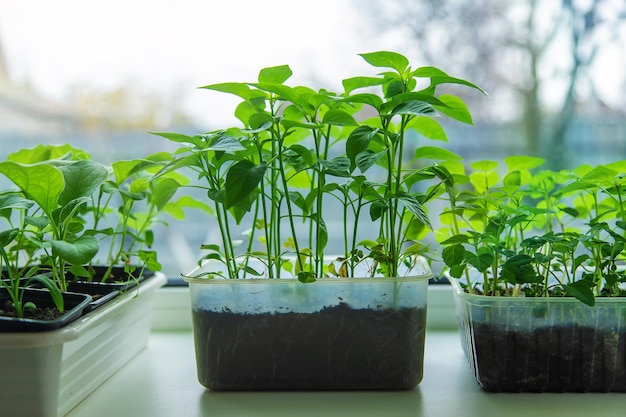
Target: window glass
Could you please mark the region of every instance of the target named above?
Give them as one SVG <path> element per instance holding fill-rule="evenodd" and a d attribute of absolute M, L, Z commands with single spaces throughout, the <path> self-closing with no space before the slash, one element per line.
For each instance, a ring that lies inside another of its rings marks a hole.
<path fill-rule="evenodd" d="M 522 0 L 508 1 L 419 0 L 353 1 L 319 0 L 315 2 L 233 0 L 228 2 L 213 0 L 112 0 L 104 2 L 73 0 L 40 1 L 22 0 L 18 2 L 0 1 L 0 156 L 41 143 L 70 143 L 91 153 L 94 159 L 104 163 L 172 150 L 172 144 L 147 132 L 199 133 L 232 125 L 237 98 L 197 88 L 222 81 L 255 81 L 260 68 L 288 63 L 295 74 L 289 82 L 340 91 L 342 79 L 372 71 L 356 54 L 388 49 L 407 55 L 415 66 L 432 65 L 482 86 L 490 96 L 468 95 L 464 98 L 474 117 L 474 127 L 442 120 L 450 141 L 446 146 L 470 161 L 523 153 L 541 156 L 554 169 L 626 158 L 626 71 L 626 3 L 620 0 L 559 2 Z M 163 268 L 169 276 L 178 276 L 194 267 L 200 244 L 216 240 L 217 229 L 191 210 L 185 223 L 166 218 L 169 224 L 156 229 Z"/>

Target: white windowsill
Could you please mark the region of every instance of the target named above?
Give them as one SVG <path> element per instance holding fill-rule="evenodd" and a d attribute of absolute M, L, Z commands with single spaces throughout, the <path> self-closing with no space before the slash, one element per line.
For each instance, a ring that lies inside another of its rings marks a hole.
<path fill-rule="evenodd" d="M 530 417 L 550 415 L 550 417 L 586 417 L 598 415 L 605 417 L 623 417 L 626 400 L 623 394 L 490 394 L 480 389 L 463 354 L 456 325 L 451 289 L 446 286 L 431 286 L 429 290 L 429 317 L 424 360 L 424 378 L 418 387 L 411 391 L 339 392 L 214 392 L 206 390 L 196 381 L 195 357 L 187 288 L 163 288 L 158 292 L 153 332 L 148 347 L 73 410 L 67 417 L 149 416 L 153 417 L 248 416 L 299 416 L 420 417 Z"/>

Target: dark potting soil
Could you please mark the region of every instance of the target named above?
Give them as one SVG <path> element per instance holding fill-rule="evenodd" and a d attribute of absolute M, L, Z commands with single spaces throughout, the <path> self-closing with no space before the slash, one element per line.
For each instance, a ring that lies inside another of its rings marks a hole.
<path fill-rule="evenodd" d="M 224 390 L 355 389 L 411 389 L 422 380 L 426 309 L 377 310 L 353 309 L 343 304 L 313 313 L 237 314 L 229 311 L 217 312 L 195 309 L 193 313 L 199 383 L 210 389 Z"/>
<path fill-rule="evenodd" d="M 28 319 L 39 320 L 54 320 L 60 317 L 62 314 L 58 309 L 50 307 L 43 307 L 41 308 L 28 309 L 24 310 L 24 318 Z M 8 317 L 17 317 L 14 307 L 10 301 L 6 301 L 2 306 L 0 310 L 0 315 Z"/>
<path fill-rule="evenodd" d="M 566 326 L 539 328 L 531 332 L 511 332 L 504 329 L 495 328 L 491 325 L 474 323 L 474 343 L 477 365 L 477 378 L 484 390 L 500 392 L 626 392 L 626 334 L 612 331 L 599 331 L 593 328 L 570 325 Z"/>

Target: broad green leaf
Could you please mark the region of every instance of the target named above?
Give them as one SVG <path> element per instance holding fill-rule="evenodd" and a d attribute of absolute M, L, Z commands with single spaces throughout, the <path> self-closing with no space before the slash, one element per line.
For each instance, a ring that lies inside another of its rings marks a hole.
<path fill-rule="evenodd" d="M 440 243 L 443 245 L 462 244 L 469 243 L 469 237 L 466 235 L 462 234 L 458 234 L 451 237 Z"/>
<path fill-rule="evenodd" d="M 478 90 L 485 95 L 488 95 L 483 89 L 472 83 L 468 81 L 462 79 L 451 77 L 446 74 L 445 75 L 441 74 L 431 75 L 431 87 L 434 87 L 438 85 L 445 84 L 457 84 L 462 85 L 473 88 Z"/>
<path fill-rule="evenodd" d="M 437 115 L 432 105 L 422 101 L 414 100 L 410 100 L 402 103 L 395 107 L 391 112 L 392 115 L 402 115 L 425 116 L 427 115 L 432 116 Z"/>
<path fill-rule="evenodd" d="M 81 160 L 68 165 L 59 167 L 65 180 L 65 186 L 62 193 L 59 196 L 59 204 L 63 206 L 75 199 L 82 197 L 87 197 L 94 193 L 102 185 L 109 175 L 107 168 L 96 162 L 88 160 Z"/>
<path fill-rule="evenodd" d="M 456 278 L 461 278 L 465 269 L 466 265 L 464 264 L 457 264 L 459 265 L 454 265 L 450 268 L 449 272 L 451 277 Z"/>
<path fill-rule="evenodd" d="M 176 192 L 181 186 L 177 181 L 170 178 L 166 178 L 156 183 L 153 194 L 153 202 L 159 211 L 169 202 Z"/>
<path fill-rule="evenodd" d="M 446 103 L 438 98 L 426 93 L 418 92 L 406 92 L 395 96 L 381 106 L 381 112 L 384 113 L 395 111 L 396 108 L 402 104 L 412 102 L 420 102 L 427 103 L 434 106 L 438 108 L 445 108 L 449 106 Z"/>
<path fill-rule="evenodd" d="M 58 202 L 58 198 L 65 186 L 63 175 L 60 170 L 46 163 L 41 163 L 30 165 L 25 165 L 10 161 L 0 162 L 0 173 L 2 173 L 21 189 L 26 195 L 34 201 L 49 215 L 56 207 Z"/>
<path fill-rule="evenodd" d="M 224 133 L 212 136 L 208 142 L 208 146 L 206 150 L 216 151 L 220 151 L 233 152 L 244 149 L 240 142 L 234 137 Z"/>
<path fill-rule="evenodd" d="M 446 106 L 434 105 L 437 110 L 446 115 L 460 122 L 468 124 L 473 125 L 472 117 L 467 107 L 463 101 L 459 98 L 455 96 L 451 95 L 444 94 L 438 97 Z"/>
<path fill-rule="evenodd" d="M 314 158 L 310 150 L 299 144 L 295 144 L 288 147 L 287 150 L 297 155 L 301 158 L 303 163 L 307 166 L 311 166 L 314 162 Z"/>
<path fill-rule="evenodd" d="M 313 129 L 319 129 L 323 127 L 324 126 L 312 123 L 303 122 L 295 120 L 287 119 L 281 119 L 280 124 L 287 130 L 289 130 L 294 128 Z"/>
<path fill-rule="evenodd" d="M 479 160 L 481 161 L 476 161 L 471 163 L 470 165 L 474 170 L 481 171 L 490 171 L 495 169 L 499 166 L 497 161 L 487 160 Z"/>
<path fill-rule="evenodd" d="M 324 114 L 323 121 L 324 124 L 340 126 L 357 126 L 358 124 L 355 120 L 352 115 L 342 110 L 336 109 L 332 109 Z"/>
<path fill-rule="evenodd" d="M 380 85 L 384 83 L 384 78 L 380 77 L 352 77 L 354 78 L 343 79 L 342 84 L 346 93 L 349 93 L 356 89 L 370 87 Z"/>
<path fill-rule="evenodd" d="M 356 165 L 360 171 L 362 173 L 366 172 L 370 168 L 384 156 L 387 152 L 386 150 L 378 153 L 374 153 L 373 151 L 367 150 L 362 152 L 361 152 L 356 156 L 355 161 Z"/>
<path fill-rule="evenodd" d="M 585 304 L 593 307 L 595 304 L 595 297 L 592 289 L 594 285 L 593 281 L 584 280 L 580 280 L 569 284 L 564 284 L 563 287 L 567 294 L 574 297 Z"/>
<path fill-rule="evenodd" d="M 258 78 L 259 83 L 283 84 L 286 80 L 290 78 L 293 73 L 288 65 L 281 65 L 283 66 L 278 66 L 261 69 Z"/>
<path fill-rule="evenodd" d="M 427 138 L 434 140 L 438 140 L 446 142 L 448 141 L 447 135 L 441 125 L 437 121 L 430 117 L 422 116 L 413 117 L 406 126 L 407 128 L 412 129 L 416 131 L 421 135 Z"/>
<path fill-rule="evenodd" d="M 6 194 L 4 195 L 0 195 L 0 210 L 7 209 L 28 209 L 34 205 L 33 202 L 20 196 L 16 194 Z"/>
<path fill-rule="evenodd" d="M 329 161 L 323 160 L 318 161 L 324 168 L 326 173 L 330 175 L 342 177 L 348 177 L 350 174 L 351 161 L 346 157 L 338 157 Z"/>
<path fill-rule="evenodd" d="M 346 155 L 354 165 L 356 162 L 356 156 L 362 152 L 367 150 L 372 140 L 378 132 L 379 130 L 368 126 L 362 125 L 353 130 L 346 141 Z"/>
<path fill-rule="evenodd" d="M 47 227 L 50 223 L 48 218 L 43 216 L 37 217 L 29 216 L 25 216 L 24 222 L 29 225 L 33 226 L 38 229 L 42 230 Z"/>
<path fill-rule="evenodd" d="M 465 252 L 465 257 L 466 261 L 480 272 L 484 272 L 486 270 L 492 265 L 494 258 L 493 254 L 489 248 L 480 248 L 476 254 L 468 251 Z"/>
<path fill-rule="evenodd" d="M 373 94 L 362 93 L 364 94 L 357 94 L 349 96 L 345 98 L 336 100 L 338 102 L 356 103 L 367 104 L 379 111 L 383 104 L 383 99 L 377 95 Z"/>
<path fill-rule="evenodd" d="M 92 236 L 82 236 L 70 243 L 66 241 L 56 240 L 52 240 L 52 248 L 54 253 L 69 263 L 75 265 L 82 265 L 90 262 L 97 253 L 99 249 L 99 240 Z"/>
<path fill-rule="evenodd" d="M 423 146 L 416 149 L 415 156 L 414 160 L 422 158 L 437 161 L 462 161 L 461 157 L 453 152 L 443 148 L 430 146 Z"/>
<path fill-rule="evenodd" d="M 531 156 L 510 156 L 503 158 L 506 164 L 509 172 L 513 171 L 522 170 L 527 170 L 539 167 L 545 163 L 545 159 L 537 157 Z"/>
<path fill-rule="evenodd" d="M 259 184 L 265 172 L 266 166 L 264 162 L 258 165 L 248 160 L 242 160 L 231 166 L 227 174 L 224 189 L 224 195 L 225 199 L 224 204 L 226 208 L 230 208 L 237 204 L 250 194 Z"/>
<path fill-rule="evenodd" d="M 195 141 L 194 137 L 178 133 L 160 132 L 148 132 L 151 134 L 162 137 L 173 142 L 180 143 L 194 143 Z"/>
<path fill-rule="evenodd" d="M 261 90 L 275 94 L 277 98 L 294 103 L 299 103 L 299 96 L 297 92 L 291 87 L 280 84 L 274 83 L 254 83 L 249 85 L 251 85 Z"/>
<path fill-rule="evenodd" d="M 520 186 L 522 183 L 522 177 L 520 171 L 515 171 L 509 172 L 503 179 L 503 184 L 509 186 Z"/>
<path fill-rule="evenodd" d="M 0 231 L 0 248 L 5 247 L 14 240 L 14 238 L 18 235 L 19 229 L 15 228 L 13 229 Z M 0 262 L 1 265 L 3 263 L 1 262 Z"/>
<path fill-rule="evenodd" d="M 605 183 L 612 182 L 615 178 L 617 176 L 618 172 L 613 169 L 607 167 L 603 165 L 599 165 L 594 168 L 586 174 L 583 178 L 583 180 L 592 182 L 596 183 L 600 183 L 604 182 Z"/>
<path fill-rule="evenodd" d="M 316 281 L 315 275 L 313 272 L 305 271 L 301 271 L 297 273 L 297 277 L 300 282 L 303 283 L 312 283 Z"/>
<path fill-rule="evenodd" d="M 465 260 L 465 255 L 466 251 L 463 245 L 459 244 L 455 244 L 453 245 L 444 247 L 442 251 L 442 259 L 447 266 L 450 267 L 463 264 Z"/>
<path fill-rule="evenodd" d="M 372 221 L 375 221 L 379 219 L 385 213 L 388 208 L 388 207 L 385 201 L 380 200 L 376 200 L 371 203 L 369 213 L 370 211 L 370 217 Z"/>
<path fill-rule="evenodd" d="M 247 123 L 251 128 L 243 131 L 246 133 L 257 133 L 268 130 L 272 127 L 273 123 L 273 119 L 268 113 L 255 112 L 249 116 L 248 123 Z"/>
<path fill-rule="evenodd" d="M 212 90 L 220 92 L 228 93 L 233 94 L 242 98 L 246 100 L 250 98 L 250 88 L 247 84 L 243 83 L 237 83 L 230 82 L 226 83 L 222 83 L 209 85 L 201 87 L 200 88 Z"/>
<path fill-rule="evenodd" d="M 418 77 L 424 77 L 428 78 L 440 76 L 442 77 L 446 77 L 449 75 L 438 68 L 430 66 L 424 66 L 426 67 L 421 67 L 414 70 L 411 74 L 411 76 Z"/>
<path fill-rule="evenodd" d="M 401 54 L 394 52 L 384 51 L 375 52 L 359 54 L 363 59 L 371 65 L 376 67 L 391 68 L 401 73 L 407 68 L 409 64 L 409 60 Z"/>
<path fill-rule="evenodd" d="M 74 147 L 68 144 L 55 145 L 45 144 L 40 144 L 33 148 L 21 149 L 11 154 L 7 158 L 7 160 L 24 164 L 33 164 L 57 159 L 74 160 L 91 159 L 89 153 Z"/>

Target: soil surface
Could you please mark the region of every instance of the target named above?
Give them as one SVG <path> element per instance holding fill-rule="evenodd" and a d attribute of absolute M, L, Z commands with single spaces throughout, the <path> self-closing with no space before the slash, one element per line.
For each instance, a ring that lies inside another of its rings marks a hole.
<path fill-rule="evenodd" d="M 59 317 L 63 314 L 58 309 L 50 307 L 45 307 L 41 308 L 29 309 L 24 310 L 24 318 L 38 320 L 53 320 Z M 16 313 L 12 304 L 10 301 L 5 301 L 0 310 L 0 315 L 8 317 L 17 317 Z"/>
<path fill-rule="evenodd" d="M 193 312 L 196 350 L 199 381 L 206 387 L 215 390 L 270 390 L 323 389 L 411 389 L 422 380 L 426 309 L 379 310 L 353 309 L 344 304 L 312 313 L 238 314 L 229 311 L 215 312 L 202 310 Z"/>

